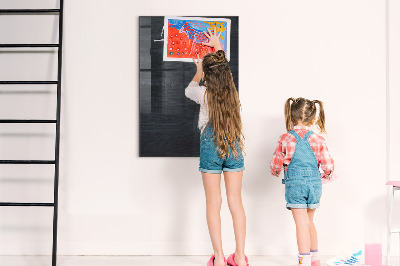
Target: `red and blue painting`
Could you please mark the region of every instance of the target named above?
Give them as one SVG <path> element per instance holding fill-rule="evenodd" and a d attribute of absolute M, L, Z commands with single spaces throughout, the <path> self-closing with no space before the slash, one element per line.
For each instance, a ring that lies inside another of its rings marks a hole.
<path fill-rule="evenodd" d="M 206 54 L 210 52 L 214 52 L 214 48 L 201 44 L 208 41 L 208 37 L 203 33 L 209 29 L 212 31 L 222 32 L 220 38 L 221 45 L 226 53 L 228 61 L 230 60 L 230 29 L 231 23 L 230 19 L 218 18 L 194 17 L 165 17 L 164 22 L 164 42 L 163 61 L 172 61 L 193 62 L 193 59 L 198 57 L 202 58 Z"/>

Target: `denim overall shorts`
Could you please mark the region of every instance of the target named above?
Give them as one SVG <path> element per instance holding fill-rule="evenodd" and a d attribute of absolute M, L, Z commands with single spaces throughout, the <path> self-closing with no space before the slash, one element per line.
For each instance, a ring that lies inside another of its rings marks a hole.
<path fill-rule="evenodd" d="M 222 159 L 219 154 L 216 146 L 214 142 L 211 126 L 208 124 L 205 128 L 201 134 L 200 141 L 200 160 L 199 171 L 207 173 L 211 173 L 218 174 L 223 171 L 228 172 L 238 172 L 244 170 L 244 159 L 241 151 L 239 149 L 239 155 L 235 157 L 231 154 L 230 147 L 226 157 Z"/>
<path fill-rule="evenodd" d="M 322 192 L 322 187 L 321 176 L 318 165 L 318 162 L 312 149 L 308 141 L 309 136 L 315 132 L 308 131 L 302 139 L 294 130 L 288 132 L 295 137 L 297 141 L 293 156 L 284 174 L 283 182 L 285 185 L 285 198 L 287 203 L 286 206 L 290 211 L 291 208 L 314 209 L 319 207 L 320 200 Z"/>

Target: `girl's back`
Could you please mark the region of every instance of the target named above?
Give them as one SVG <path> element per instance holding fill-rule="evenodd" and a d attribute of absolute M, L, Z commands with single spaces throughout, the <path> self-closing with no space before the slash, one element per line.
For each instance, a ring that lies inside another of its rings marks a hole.
<path fill-rule="evenodd" d="M 278 176 L 282 169 L 282 167 L 286 170 L 290 163 L 296 148 L 297 141 L 295 136 L 288 132 L 282 135 L 281 135 L 278 141 L 278 146 L 275 151 L 270 165 L 271 173 L 276 176 Z M 307 140 L 317 160 L 318 164 L 323 172 L 323 178 L 329 178 L 334 169 L 334 161 L 330 155 L 324 138 L 317 134 L 313 133 L 308 136 Z M 305 138 L 304 137 L 312 128 L 305 126 L 294 126 L 293 131 L 297 133 L 300 138 Z"/>

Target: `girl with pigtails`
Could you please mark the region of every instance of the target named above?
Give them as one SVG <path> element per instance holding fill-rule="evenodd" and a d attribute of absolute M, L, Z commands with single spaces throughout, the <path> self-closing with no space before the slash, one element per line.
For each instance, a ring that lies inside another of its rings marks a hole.
<path fill-rule="evenodd" d="M 322 133 L 325 132 L 325 116 L 322 102 L 318 100 L 310 100 L 302 98 L 288 98 L 285 104 L 285 119 L 287 132 L 280 137 L 270 165 L 271 174 L 278 177 L 283 167 L 284 173 L 285 195 L 287 209 L 291 210 L 296 226 L 296 231 L 298 250 L 298 266 L 320 266 L 320 261 L 318 255 L 318 245 L 317 232 L 313 220 L 314 215 L 316 210 L 319 206 L 322 189 L 322 183 L 321 179 L 329 179 L 333 176 L 334 162 L 329 153 L 327 146 L 323 137 L 314 133 L 310 127 L 316 123 Z M 319 107 L 319 112 L 317 120 L 317 104 Z"/>

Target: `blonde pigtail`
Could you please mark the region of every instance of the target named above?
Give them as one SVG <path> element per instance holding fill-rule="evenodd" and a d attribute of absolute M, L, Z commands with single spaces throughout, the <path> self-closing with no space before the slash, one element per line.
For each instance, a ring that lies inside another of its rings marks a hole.
<path fill-rule="evenodd" d="M 322 102 L 318 100 L 314 100 L 313 102 L 314 106 L 315 104 L 319 104 L 320 110 L 319 109 L 319 114 L 317 122 L 317 124 L 321 132 L 322 133 L 326 133 L 325 124 L 325 117 L 323 105 L 323 102 Z"/>
<path fill-rule="evenodd" d="M 289 98 L 286 100 L 284 113 L 285 115 L 285 119 L 286 127 L 287 131 L 288 131 L 292 130 L 293 126 L 293 123 L 291 113 L 291 101 L 293 102 L 296 100 L 292 98 Z"/>

